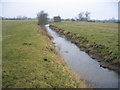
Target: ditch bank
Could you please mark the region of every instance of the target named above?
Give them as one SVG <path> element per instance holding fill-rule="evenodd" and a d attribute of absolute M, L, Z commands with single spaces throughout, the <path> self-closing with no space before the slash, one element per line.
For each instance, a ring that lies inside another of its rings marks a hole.
<path fill-rule="evenodd" d="M 107 68 L 113 70 L 114 70 L 119 73 L 120 73 L 119 66 L 120 68 L 120 62 L 119 64 L 120 57 L 107 57 L 105 56 L 110 56 L 112 53 L 112 51 L 108 51 L 107 49 L 110 48 L 103 45 L 99 45 L 94 42 L 94 44 L 92 45 L 90 45 L 88 40 L 87 39 L 87 38 L 79 36 L 78 38 L 77 35 L 74 33 L 68 32 L 51 24 L 49 27 L 54 30 L 58 33 L 62 35 L 66 35 L 65 36 L 66 39 L 71 41 L 73 43 L 77 45 L 80 49 L 80 50 L 84 51 L 92 58 L 98 60 L 98 63 L 99 61 L 101 67 Z M 114 60 L 116 60 L 119 62 L 114 62 Z M 106 49 L 106 52 L 104 52 L 105 50 Z"/>
<path fill-rule="evenodd" d="M 58 64 L 63 66 L 63 71 L 64 71 L 66 72 L 61 74 L 68 74 L 69 77 L 70 77 L 71 81 L 69 82 L 68 83 L 70 83 L 74 84 L 74 87 L 73 86 L 69 86 L 69 88 L 88 88 L 91 90 L 92 87 L 90 86 L 88 82 L 87 82 L 83 79 L 79 76 L 81 75 L 79 75 L 74 72 L 72 72 L 72 70 L 66 63 L 63 58 L 60 57 L 62 56 L 59 56 L 58 52 L 56 52 L 55 47 L 51 41 L 50 40 L 54 38 L 50 35 L 48 33 L 45 27 L 43 26 L 38 26 L 38 31 L 36 32 L 40 33 L 45 36 L 48 37 L 49 42 L 53 45 L 54 48 L 51 50 L 50 48 L 50 51 L 52 51 L 61 58 L 59 60 L 59 61 L 54 60 L 57 62 L 58 62 Z M 60 77 L 61 79 L 62 81 L 62 77 Z M 64 84 L 68 84 L 66 83 L 64 83 Z M 53 67 L 56 68 L 58 67 Z M 65 78 L 68 79 L 69 79 L 69 78 Z M 64 88 L 66 88 L 65 86 Z M 63 79 L 64 81 L 64 78 Z"/>

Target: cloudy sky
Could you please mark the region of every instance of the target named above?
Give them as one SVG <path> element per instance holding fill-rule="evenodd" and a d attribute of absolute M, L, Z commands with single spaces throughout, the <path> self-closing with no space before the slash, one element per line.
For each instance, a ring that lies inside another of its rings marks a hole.
<path fill-rule="evenodd" d="M 77 17 L 77 15 L 81 12 L 89 11 L 91 14 L 91 19 L 109 19 L 113 17 L 117 19 L 118 15 L 118 1 L 120 0 L 0 0 L 0 16 L 9 17 L 23 16 L 32 17 L 36 17 L 36 15 L 39 11 L 43 10 L 48 13 L 50 18 L 51 18 L 58 15 L 62 17 L 63 18 L 73 18 Z"/>

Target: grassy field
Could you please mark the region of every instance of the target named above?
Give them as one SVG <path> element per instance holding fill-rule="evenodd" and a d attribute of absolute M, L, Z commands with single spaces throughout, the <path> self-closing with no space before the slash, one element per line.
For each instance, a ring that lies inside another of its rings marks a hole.
<path fill-rule="evenodd" d="M 96 53 L 96 54 L 112 64 L 117 64 L 117 65 L 119 64 L 120 66 L 120 62 L 119 57 L 120 59 L 118 52 L 118 24 L 116 23 L 100 23 L 84 22 L 62 22 L 60 23 L 54 23 L 54 27 L 55 26 L 61 29 L 70 36 L 71 34 L 72 38 L 73 38 L 77 40 L 81 46 L 86 46 L 87 49 L 92 53 Z M 68 33 L 69 31 L 69 35 Z"/>
<path fill-rule="evenodd" d="M 4 19 L 3 24 L 3 46 L 2 67 L 3 65 L 2 70 L 3 75 L 2 78 L 3 88 L 63 88 L 70 87 L 68 88 L 75 87 L 86 87 L 85 83 L 81 81 L 77 80 L 65 64 L 64 62 L 59 55 L 55 52 L 54 47 L 50 41 L 46 36 L 39 33 L 38 32 L 39 28 L 41 31 L 41 28 L 37 26 L 36 21 L 21 21 L 23 20 L 17 21 L 18 20 L 14 21 L 5 21 Z"/>

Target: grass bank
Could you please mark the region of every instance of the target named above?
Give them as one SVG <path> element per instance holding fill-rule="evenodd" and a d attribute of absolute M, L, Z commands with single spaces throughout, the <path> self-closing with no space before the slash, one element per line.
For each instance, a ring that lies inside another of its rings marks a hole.
<path fill-rule="evenodd" d="M 77 79 L 74 74 L 72 74 L 71 70 L 66 66 L 64 62 L 59 55 L 55 52 L 54 47 L 50 41 L 47 36 L 45 36 L 42 32 L 42 28 L 38 27 L 36 21 L 21 21 L 23 20 L 15 21 L 14 20 L 10 21 L 11 20 L 5 21 L 4 19 L 3 24 L 3 43 L 2 68 L 2 74 L 3 74 L 2 78 L 3 88 L 66 88 L 87 87 L 84 81 Z"/>
<path fill-rule="evenodd" d="M 120 57 L 118 53 L 118 24 L 116 23 L 99 23 L 83 22 L 62 22 L 58 23 L 54 23 L 52 27 L 51 25 L 51 28 L 54 29 L 60 33 L 62 33 L 67 36 L 68 40 L 69 39 L 76 44 L 82 49 L 86 51 L 87 53 L 91 55 L 91 57 L 96 58 L 99 60 L 100 60 L 102 66 L 111 68 L 112 69 L 116 69 L 116 71 L 118 66 L 119 68 L 120 64 Z"/>

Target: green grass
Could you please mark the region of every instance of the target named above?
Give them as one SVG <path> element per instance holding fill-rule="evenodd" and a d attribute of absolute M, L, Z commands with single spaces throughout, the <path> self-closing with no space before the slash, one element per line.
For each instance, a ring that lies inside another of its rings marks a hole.
<path fill-rule="evenodd" d="M 84 22 L 63 22 L 59 23 L 54 23 L 54 25 L 63 30 L 65 31 L 63 32 L 70 32 L 73 36 L 73 38 L 77 39 L 79 42 L 87 40 L 89 42 L 87 43 L 80 43 L 80 45 L 87 46 L 93 46 L 95 47 L 89 48 L 89 49 L 94 52 L 100 54 L 98 55 L 102 55 L 105 59 L 109 59 L 112 64 L 120 63 L 118 59 L 119 58 L 118 49 L 118 24 L 116 23 L 100 23 Z M 99 46 L 101 45 L 106 47 L 108 48 L 102 49 L 95 46 Z"/>
<path fill-rule="evenodd" d="M 3 75 L 2 78 L 3 88 L 60 88 L 65 87 L 63 88 L 70 87 L 79 87 L 80 85 L 79 79 L 77 82 L 76 80 L 64 63 L 64 62 L 56 52 L 55 53 L 54 47 L 47 37 L 37 32 L 38 28 L 37 23 L 36 21 L 21 21 L 23 20 L 15 21 L 9 21 L 11 20 L 5 21 L 4 19 L 3 24 L 3 45 L 2 50 L 3 48 L 2 57 L 2 71 Z M 81 81 L 81 87 L 85 87 L 85 86 Z"/>

